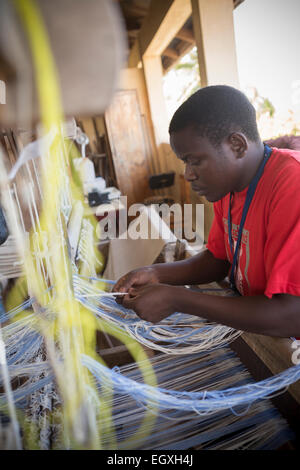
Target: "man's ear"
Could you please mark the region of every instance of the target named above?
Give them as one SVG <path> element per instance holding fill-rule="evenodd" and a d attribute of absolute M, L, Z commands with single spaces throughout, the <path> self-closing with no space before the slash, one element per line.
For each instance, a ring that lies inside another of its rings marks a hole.
<path fill-rule="evenodd" d="M 228 136 L 228 142 L 231 148 L 231 149 L 235 154 L 237 158 L 241 158 L 244 157 L 248 149 L 248 143 L 246 137 L 241 133 L 233 133 Z"/>

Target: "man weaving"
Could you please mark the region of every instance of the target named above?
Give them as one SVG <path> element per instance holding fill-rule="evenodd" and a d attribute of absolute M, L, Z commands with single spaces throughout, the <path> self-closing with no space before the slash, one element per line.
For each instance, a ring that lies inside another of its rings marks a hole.
<path fill-rule="evenodd" d="M 132 271 L 121 278 L 115 285 L 115 291 L 129 292 L 120 300 L 126 308 L 133 309 L 142 319 L 155 323 L 176 311 L 194 315 L 241 330 L 273 336 L 300 336 L 300 199 L 299 194 L 300 172 L 300 152 L 286 149 L 271 148 L 263 144 L 258 133 L 254 108 L 244 94 L 234 88 L 226 86 L 210 86 L 197 91 L 174 114 L 169 129 L 171 146 L 177 157 L 185 163 L 185 177 L 191 184 L 193 190 L 214 204 L 215 217 L 210 232 L 206 249 L 190 259 L 173 263 L 159 264 Z M 220 297 L 193 291 L 182 286 L 220 281 L 227 276 L 240 295 L 235 297 Z"/>

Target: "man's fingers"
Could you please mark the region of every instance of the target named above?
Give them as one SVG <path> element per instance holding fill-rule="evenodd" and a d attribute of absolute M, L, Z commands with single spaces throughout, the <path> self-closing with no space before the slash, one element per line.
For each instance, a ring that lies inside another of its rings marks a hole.
<path fill-rule="evenodd" d="M 128 289 L 128 293 L 130 297 L 136 297 L 136 295 L 140 292 L 141 288 L 131 287 Z"/>
<path fill-rule="evenodd" d="M 115 288 L 115 292 L 124 292 L 124 296 L 120 295 L 116 296 L 115 298 L 116 302 L 125 306 L 124 299 L 126 296 L 129 300 L 129 298 L 135 298 L 138 293 L 139 289 L 131 287 L 127 288 L 127 290 L 124 286 L 122 289 L 117 291 Z"/>
<path fill-rule="evenodd" d="M 130 288 L 137 282 L 137 278 L 134 276 L 125 276 L 124 278 L 120 278 L 118 282 L 114 285 L 113 291 L 118 292 L 128 292 L 129 288 Z"/>
<path fill-rule="evenodd" d="M 128 295 L 124 296 L 122 304 L 125 308 L 132 309 L 134 309 L 135 299 L 134 297 L 129 297 L 131 296 Z"/>
<path fill-rule="evenodd" d="M 122 291 L 126 292 L 125 285 L 125 281 L 122 277 L 114 286 L 112 290 L 112 292 L 122 292 Z"/>
<path fill-rule="evenodd" d="M 115 301 L 119 304 L 123 304 L 123 300 L 126 294 L 122 295 L 118 295 L 114 296 Z"/>

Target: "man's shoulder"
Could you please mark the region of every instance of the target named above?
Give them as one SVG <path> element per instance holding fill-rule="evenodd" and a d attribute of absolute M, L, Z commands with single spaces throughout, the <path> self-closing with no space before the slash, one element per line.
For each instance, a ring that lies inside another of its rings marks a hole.
<path fill-rule="evenodd" d="M 298 151 L 287 149 L 281 149 L 273 148 L 273 153 L 268 171 L 266 173 L 266 178 L 270 180 L 273 191 L 279 188 L 285 188 L 287 191 L 290 185 L 290 189 L 299 187 L 300 169 L 300 152 Z"/>
<path fill-rule="evenodd" d="M 288 149 L 281 149 L 273 148 L 273 154 L 271 164 L 262 185 L 261 191 L 263 192 L 266 203 L 266 207 L 270 208 L 278 207 L 278 204 L 285 206 L 287 211 L 298 211 L 300 207 L 300 198 L 296 196 L 298 195 L 300 190 L 299 186 L 300 178 L 300 152 Z"/>
<path fill-rule="evenodd" d="M 272 158 L 270 161 L 273 166 L 279 168 L 283 170 L 290 171 L 292 168 L 296 171 L 300 171 L 300 151 L 293 150 L 289 149 L 284 149 L 272 148 Z"/>

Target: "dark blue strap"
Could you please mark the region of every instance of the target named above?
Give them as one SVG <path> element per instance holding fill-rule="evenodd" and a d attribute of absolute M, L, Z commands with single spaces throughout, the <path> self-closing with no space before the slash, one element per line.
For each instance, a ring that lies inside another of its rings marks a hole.
<path fill-rule="evenodd" d="M 266 145 L 264 147 L 264 157 L 259 167 L 257 172 L 251 182 L 248 189 L 240 223 L 237 242 L 234 254 L 233 251 L 232 226 L 231 217 L 231 207 L 232 193 L 230 193 L 229 205 L 228 216 L 228 227 L 229 241 L 231 252 L 233 255 L 233 259 L 231 271 L 230 276 L 230 282 L 233 289 L 236 289 L 234 276 L 237 263 L 238 255 L 244 226 L 248 211 L 252 201 L 257 185 L 263 173 L 265 165 L 270 157 L 272 152 L 271 148 Z"/>

